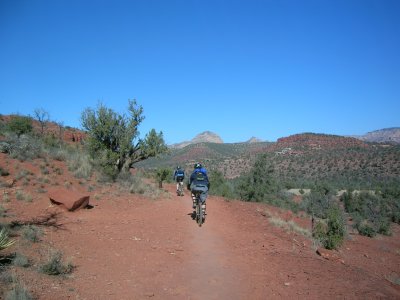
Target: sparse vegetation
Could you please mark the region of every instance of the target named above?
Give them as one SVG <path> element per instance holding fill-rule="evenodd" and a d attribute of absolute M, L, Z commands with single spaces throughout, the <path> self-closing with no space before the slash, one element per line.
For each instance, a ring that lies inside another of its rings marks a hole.
<path fill-rule="evenodd" d="M 16 192 L 16 199 L 19 200 L 25 201 L 28 202 L 32 202 L 33 198 L 29 193 L 25 192 L 20 189 L 17 189 Z"/>
<path fill-rule="evenodd" d="M 281 228 L 282 228 L 286 231 L 290 232 L 294 232 L 302 235 L 307 237 L 311 237 L 311 232 L 308 230 L 299 226 L 295 222 L 291 220 L 287 221 L 273 214 L 272 214 L 267 210 L 265 210 L 265 216 L 267 216 L 270 223 L 275 226 Z"/>
<path fill-rule="evenodd" d="M 14 282 L 12 289 L 6 293 L 5 298 L 5 300 L 29 300 L 33 299 L 33 298 L 26 287 L 19 281 L 15 281 L 17 282 Z"/>
<path fill-rule="evenodd" d="M 74 267 L 70 262 L 66 263 L 63 261 L 62 254 L 60 251 L 50 250 L 48 256 L 47 261 L 43 264 L 40 266 L 39 270 L 43 273 L 49 275 L 65 275 L 71 273 Z"/>
<path fill-rule="evenodd" d="M 34 225 L 27 225 L 23 227 L 22 231 L 22 235 L 25 240 L 36 243 L 40 241 L 40 238 L 43 234 L 42 230 L 38 227 Z"/>
<path fill-rule="evenodd" d="M 89 155 L 76 152 L 72 153 L 68 156 L 68 167 L 69 171 L 73 173 L 76 178 L 83 178 L 87 179 L 91 177 L 93 171 L 92 162 L 89 156 Z"/>
<path fill-rule="evenodd" d="M 30 265 L 29 259 L 24 255 L 18 252 L 15 255 L 14 259 L 13 257 L 13 265 L 25 268 L 29 267 Z"/>
<path fill-rule="evenodd" d="M 350 192 L 343 193 L 341 199 L 347 212 L 350 213 L 355 221 L 355 226 L 361 235 L 372 237 L 379 233 L 380 234 L 390 235 L 390 225 L 391 221 L 396 221 L 399 214 L 400 213 L 398 204 L 399 200 L 395 200 L 391 198 L 383 198 L 381 194 L 370 192 Z"/>

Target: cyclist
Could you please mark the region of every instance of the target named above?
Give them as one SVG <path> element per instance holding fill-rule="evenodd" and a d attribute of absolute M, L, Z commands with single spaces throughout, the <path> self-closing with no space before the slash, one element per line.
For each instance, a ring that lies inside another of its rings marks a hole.
<path fill-rule="evenodd" d="M 182 185 L 183 185 L 183 181 L 185 177 L 185 173 L 183 169 L 179 166 L 178 165 L 174 173 L 173 179 L 176 180 L 177 184 L 176 188 L 178 196 L 179 194 L 180 196 L 180 191 L 179 186 Z M 183 195 L 183 191 L 182 189 L 182 193 Z"/>
<path fill-rule="evenodd" d="M 194 192 L 198 191 L 201 192 L 200 195 L 200 201 L 201 199 L 203 209 L 205 210 L 205 203 L 208 195 L 208 191 L 210 187 L 209 178 L 208 180 L 207 170 L 203 167 L 201 163 L 196 163 L 194 166 L 194 170 L 191 175 L 189 181 L 189 189 L 192 191 L 193 208 L 195 208 L 196 202 Z"/>

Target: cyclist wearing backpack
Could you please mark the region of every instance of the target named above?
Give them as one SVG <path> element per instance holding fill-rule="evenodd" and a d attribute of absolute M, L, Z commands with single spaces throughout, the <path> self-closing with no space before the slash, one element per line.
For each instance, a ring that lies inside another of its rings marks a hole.
<path fill-rule="evenodd" d="M 177 194 L 180 195 L 179 188 L 180 185 L 183 185 L 183 181 L 185 177 L 185 173 L 183 169 L 179 166 L 178 165 L 174 173 L 173 179 L 176 180 L 177 184 L 176 188 L 177 190 Z"/>
<path fill-rule="evenodd" d="M 209 179 L 208 178 L 207 171 L 200 163 L 196 163 L 194 166 L 194 170 L 191 175 L 189 181 L 189 188 L 192 192 L 193 208 L 195 208 L 195 197 L 193 192 L 197 191 L 201 191 L 200 198 L 202 203 L 204 206 L 208 195 L 208 191 L 210 187 Z"/>

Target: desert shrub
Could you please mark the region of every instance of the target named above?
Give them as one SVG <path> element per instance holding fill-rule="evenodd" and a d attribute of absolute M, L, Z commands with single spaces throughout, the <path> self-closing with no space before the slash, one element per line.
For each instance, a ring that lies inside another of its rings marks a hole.
<path fill-rule="evenodd" d="M 81 115 L 81 124 L 87 131 L 87 147 L 92 158 L 96 158 L 103 173 L 108 176 L 111 180 L 115 180 L 120 172 L 124 169 L 127 170 L 136 162 L 146 159 L 168 151 L 164 141 L 162 132 L 158 133 L 153 129 L 147 134 L 144 139 L 139 139 L 139 134 L 138 127 L 144 118 L 142 106 L 138 105 L 136 100 L 128 100 L 128 107 L 129 116 L 119 114 L 99 103 L 97 110 L 87 108 Z"/>
<path fill-rule="evenodd" d="M 47 261 L 42 265 L 39 268 L 40 272 L 41 272 L 48 275 L 63 275 L 71 273 L 74 267 L 73 266 L 70 262 L 66 263 L 64 263 L 62 257 L 62 253 L 59 251 L 50 251 L 49 254 Z"/>
<path fill-rule="evenodd" d="M 30 263 L 28 258 L 22 254 L 18 252 L 17 252 L 14 257 L 12 263 L 16 266 L 23 267 L 25 268 L 30 266 Z"/>
<path fill-rule="evenodd" d="M 33 174 L 30 171 L 26 170 L 22 170 L 18 172 L 15 177 L 16 179 L 17 180 L 24 179 Z"/>
<path fill-rule="evenodd" d="M 18 189 L 17 191 L 16 189 L 16 199 L 19 200 L 28 202 L 32 202 L 33 196 L 28 193 L 21 191 L 23 190 Z"/>
<path fill-rule="evenodd" d="M 32 124 L 32 120 L 30 117 L 20 116 L 18 115 L 11 118 L 7 125 L 9 130 L 14 133 L 17 134 L 18 138 L 22 135 L 31 132 L 33 128 Z"/>
<path fill-rule="evenodd" d="M 345 219 L 341 210 L 337 205 L 332 205 L 327 212 L 327 219 L 323 220 L 319 219 L 315 225 L 313 232 L 313 237 L 317 240 L 322 244 L 324 248 L 329 249 L 338 249 L 342 244 L 344 240 L 346 233 L 346 224 Z"/>
<path fill-rule="evenodd" d="M 45 147 L 50 149 L 53 148 L 60 147 L 61 143 L 60 144 L 60 139 L 56 137 L 52 134 L 47 134 L 42 137 L 42 141 Z"/>
<path fill-rule="evenodd" d="M 22 235 L 24 239 L 35 243 L 40 241 L 40 237 L 43 235 L 43 231 L 38 227 L 33 225 L 27 225 L 23 227 L 22 231 Z"/>
<path fill-rule="evenodd" d="M 227 198 L 234 198 L 234 189 L 233 185 L 228 182 L 220 171 L 213 171 L 211 172 L 210 173 L 210 194 L 215 195 L 221 196 Z"/>
<path fill-rule="evenodd" d="M 168 168 L 158 168 L 155 175 L 156 179 L 159 184 L 159 188 L 162 188 L 162 183 L 169 177 L 171 177 L 171 170 Z"/>
<path fill-rule="evenodd" d="M 276 216 L 270 215 L 267 214 L 269 222 L 273 225 L 277 227 L 281 228 L 287 231 L 288 232 L 294 232 L 303 235 L 303 236 L 310 237 L 311 235 L 310 231 L 301 227 L 294 222 L 290 220 L 290 221 L 283 220 L 282 218 Z"/>
<path fill-rule="evenodd" d="M 3 283 L 4 285 L 11 284 L 14 282 L 14 275 L 9 271 L 10 270 L 4 267 L 4 266 L 0 264 L 0 283 Z M 1 300 L 1 296 L 0 298 Z"/>
<path fill-rule="evenodd" d="M 14 285 L 12 289 L 5 294 L 5 300 L 29 300 L 33 299 L 33 298 L 27 289 L 21 282 L 17 281 Z"/>
<path fill-rule="evenodd" d="M 391 199 L 385 199 L 379 194 L 368 192 L 362 192 L 356 193 L 345 193 L 341 198 L 344 204 L 346 211 L 351 214 L 355 221 L 354 224 L 355 227 L 361 235 L 372 237 L 379 233 L 379 234 L 390 235 L 390 222 L 394 219 L 396 219 L 399 212 L 397 207 L 398 203 L 396 200 L 391 203 Z"/>
<path fill-rule="evenodd" d="M 155 199 L 159 198 L 162 194 L 163 197 L 168 197 L 168 195 L 164 190 L 157 188 L 154 187 L 154 184 L 147 183 L 142 173 L 139 172 L 134 175 L 130 176 L 129 175 L 129 180 L 125 180 L 122 185 L 127 188 L 128 188 L 129 192 L 135 194 L 140 194 L 150 198 Z"/>
<path fill-rule="evenodd" d="M 51 158 L 58 161 L 64 161 L 67 159 L 68 155 L 68 151 L 64 149 L 60 148 L 50 148 L 52 149 L 48 150 L 48 153 Z"/>
<path fill-rule="evenodd" d="M 252 168 L 250 172 L 246 175 L 242 176 L 236 188 L 236 192 L 239 194 L 241 200 L 247 201 L 262 202 L 267 202 L 271 199 L 271 195 L 274 195 L 279 189 L 273 175 L 274 169 L 270 162 L 267 154 L 259 155 Z"/>
<path fill-rule="evenodd" d="M 387 186 L 381 190 L 380 195 L 385 203 L 386 203 L 388 209 L 390 213 L 390 217 L 391 221 L 400 224 L 400 186 L 396 184 L 387 185 Z"/>
<path fill-rule="evenodd" d="M 358 193 L 345 194 L 342 198 L 346 211 L 351 214 L 355 221 L 354 224 L 355 227 L 361 235 L 372 237 L 379 233 L 379 234 L 390 235 L 390 223 L 396 216 L 398 212 L 396 208 L 397 203 L 383 198 L 378 194 L 370 192 L 360 192 Z"/>
<path fill-rule="evenodd" d="M 83 153 L 73 152 L 75 153 L 71 153 L 68 157 L 68 167 L 69 171 L 73 173 L 76 178 L 83 178 L 88 179 L 91 177 L 93 170 L 92 162 L 89 156 L 89 155 Z"/>
<path fill-rule="evenodd" d="M 326 241 L 324 245 L 326 249 L 335 249 L 339 248 L 342 244 L 346 233 L 346 224 L 344 216 L 340 208 L 336 204 L 328 210 L 328 216 L 327 237 Z"/>
<path fill-rule="evenodd" d="M 303 200 L 301 204 L 301 208 L 305 210 L 308 213 L 318 218 L 326 219 L 328 211 L 335 202 L 335 197 L 331 194 L 326 189 L 322 188 L 315 188 L 317 189 L 312 189 L 310 193 L 304 196 Z"/>
<path fill-rule="evenodd" d="M 17 160 L 22 161 L 31 160 L 42 156 L 42 145 L 39 139 L 33 137 L 28 135 L 24 135 L 18 138 L 14 136 L 9 136 L 6 140 L 9 145 L 8 152 L 12 158 L 19 159 Z"/>
<path fill-rule="evenodd" d="M 45 166 L 42 165 L 40 166 L 41 174 L 46 175 L 48 175 L 50 173 L 49 169 Z"/>

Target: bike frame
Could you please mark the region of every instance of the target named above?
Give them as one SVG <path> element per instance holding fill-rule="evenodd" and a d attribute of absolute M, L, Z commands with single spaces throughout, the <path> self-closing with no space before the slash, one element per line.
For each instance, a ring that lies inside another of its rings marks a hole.
<path fill-rule="evenodd" d="M 199 226 L 200 227 L 201 227 L 204 221 L 205 215 L 204 217 L 204 213 L 202 209 L 201 199 L 200 196 L 201 192 L 194 192 L 196 208 L 195 211 L 196 217 L 196 221 Z"/>

